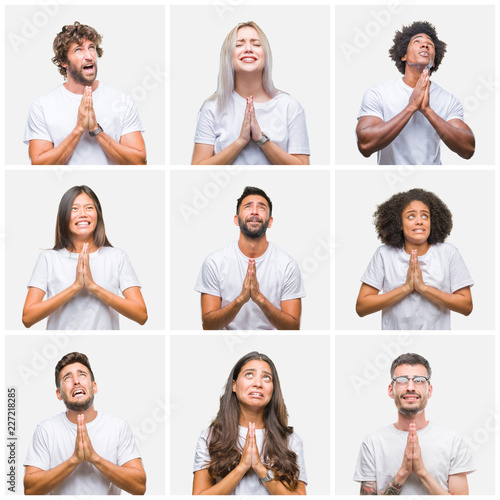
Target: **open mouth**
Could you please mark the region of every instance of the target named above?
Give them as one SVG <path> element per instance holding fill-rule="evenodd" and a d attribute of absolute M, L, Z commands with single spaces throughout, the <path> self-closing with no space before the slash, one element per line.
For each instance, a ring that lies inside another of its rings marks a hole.
<path fill-rule="evenodd" d="M 240 59 L 242 62 L 249 63 L 255 62 L 257 59 L 253 57 L 245 57 Z"/>
<path fill-rule="evenodd" d="M 80 226 L 89 226 L 90 224 L 90 222 L 86 221 L 83 221 L 79 222 L 75 225 Z"/>
<path fill-rule="evenodd" d="M 248 395 L 250 395 L 250 397 L 261 399 L 263 398 L 263 394 L 259 392 L 252 392 Z"/>
<path fill-rule="evenodd" d="M 73 397 L 82 396 L 86 395 L 85 394 L 85 391 L 81 389 L 77 389 L 79 390 L 75 390 L 72 394 Z"/>

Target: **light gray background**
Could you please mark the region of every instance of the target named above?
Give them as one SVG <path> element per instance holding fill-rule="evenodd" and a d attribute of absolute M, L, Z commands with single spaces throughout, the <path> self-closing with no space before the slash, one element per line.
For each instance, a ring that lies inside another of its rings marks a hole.
<path fill-rule="evenodd" d="M 7 164 L 29 164 L 28 147 L 23 142 L 24 131 L 30 105 L 36 99 L 63 83 L 64 79 L 50 59 L 54 56 L 52 48 L 53 40 L 62 27 L 75 21 L 92 26 L 103 36 L 103 55 L 98 61 L 98 80 L 131 95 L 136 102 L 145 132 L 144 136 L 149 164 L 165 164 L 165 7 L 146 5 L 59 5 L 67 2 L 56 2 L 52 6 L 30 5 L 5 7 L 5 59 L 6 73 L 5 86 L 6 104 L 5 113 L 6 133 L 6 147 L 5 156 Z"/>
<path fill-rule="evenodd" d="M 36 424 L 66 410 L 64 404 L 57 399 L 55 391 L 54 370 L 58 361 L 69 352 L 82 352 L 88 356 L 98 387 L 98 392 L 95 397 L 96 410 L 125 418 L 133 430 L 147 476 L 147 494 L 165 495 L 164 473 L 165 469 L 165 422 L 166 418 L 165 391 L 165 340 L 163 336 L 111 335 L 86 336 L 65 333 L 54 335 L 7 335 L 5 343 L 7 354 L 5 363 L 6 387 L 16 386 L 18 410 L 17 417 L 17 430 L 18 442 L 17 455 L 19 462 L 18 488 L 22 492 L 23 464 Z"/>
<path fill-rule="evenodd" d="M 382 5 L 366 5 L 340 6 L 335 7 L 336 68 L 335 91 L 336 114 L 335 160 L 337 164 L 376 164 L 376 153 L 365 159 L 357 149 L 355 130 L 358 113 L 364 93 L 373 85 L 402 76 L 388 54 L 395 32 L 405 25 L 410 25 L 415 21 L 426 20 L 435 25 L 439 38 L 448 44 L 445 56 L 438 70 L 430 79 L 458 98 L 464 107 L 465 120 L 474 132 L 476 140 L 476 151 L 471 160 L 464 160 L 449 150 L 443 143 L 441 149 L 441 160 L 443 164 L 493 164 L 495 157 L 495 102 L 494 98 L 495 66 L 495 15 L 494 6 L 466 5 L 435 5 L 423 7 L 419 5 L 399 5 L 398 1 Z M 346 57 L 345 52 L 349 52 L 348 44 L 359 51 Z M 481 51 L 473 41 L 480 41 Z M 464 20 L 467 20 L 467 28 L 464 32 Z"/>
<path fill-rule="evenodd" d="M 141 290 L 148 310 L 148 320 L 143 327 L 120 315 L 120 329 L 161 330 L 165 325 L 165 285 L 164 281 L 165 243 L 165 183 L 163 171 L 137 170 L 121 171 L 119 176 L 115 170 L 83 170 L 53 168 L 45 171 L 27 170 L 6 172 L 6 272 L 6 288 L 9 292 L 6 297 L 6 329 L 25 329 L 21 321 L 22 311 L 27 291 L 27 284 L 40 252 L 53 247 L 58 205 L 64 193 L 72 186 L 85 184 L 92 188 L 100 200 L 106 227 L 106 233 L 112 245 L 125 251 L 128 255 L 142 286 Z M 30 329 L 46 329 L 45 320 L 35 325 Z"/>
<path fill-rule="evenodd" d="M 246 334 L 232 335 L 175 336 L 171 337 L 171 398 L 172 406 L 170 443 L 171 447 L 171 495 L 191 494 L 193 477 L 192 471 L 196 445 L 200 432 L 209 426 L 219 407 L 219 399 L 232 368 L 241 357 L 252 351 L 264 353 L 274 362 L 279 375 L 282 391 L 289 415 L 289 423 L 303 440 L 305 460 L 309 483 L 306 493 L 328 495 L 330 484 L 330 336 L 307 336 L 295 335 L 277 336 Z M 308 351 L 311 356 L 303 356 Z"/>
<path fill-rule="evenodd" d="M 254 21 L 259 25 L 268 38 L 273 53 L 273 80 L 276 87 L 288 93 L 299 101 L 305 109 L 311 151 L 310 164 L 330 164 L 330 6 L 305 5 L 242 5 L 238 2 L 220 2 L 220 5 L 194 6 L 172 6 L 170 10 L 171 94 L 171 148 L 170 160 L 173 165 L 190 164 L 198 113 L 203 103 L 216 89 L 221 45 L 228 33 L 240 22 Z"/>
<path fill-rule="evenodd" d="M 239 229 L 233 222 L 237 200 L 247 185 L 262 188 L 273 202 L 273 225 L 266 233 L 269 240 L 293 257 L 300 266 L 306 290 L 306 296 L 302 301 L 302 314 L 301 329 L 328 329 L 330 310 L 330 257 L 328 249 L 330 229 L 330 173 L 326 171 L 293 171 L 231 168 L 212 171 L 205 170 L 173 171 L 171 175 L 171 246 L 170 250 L 171 328 L 175 330 L 201 329 L 200 293 L 193 290 L 203 262 L 208 255 L 239 238 Z"/>
<path fill-rule="evenodd" d="M 433 394 L 428 403 L 426 414 L 428 420 L 457 431 L 466 437 L 476 462 L 477 470 L 468 476 L 470 495 L 494 494 L 495 462 L 495 433 L 491 432 L 491 425 L 497 427 L 495 403 L 495 345 L 493 336 L 469 335 L 415 335 L 381 336 L 337 335 L 335 343 L 335 395 L 336 405 L 335 420 L 336 494 L 359 494 L 360 483 L 353 481 L 356 460 L 363 438 L 370 433 L 397 421 L 397 411 L 393 400 L 389 398 L 387 391 L 390 379 L 390 366 L 393 360 L 402 353 L 413 352 L 420 354 L 429 361 L 432 371 Z"/>
<path fill-rule="evenodd" d="M 445 202 L 453 215 L 453 229 L 446 241 L 458 248 L 475 283 L 471 289 L 474 306 L 473 312 L 468 317 L 451 312 L 451 329 L 456 330 L 494 329 L 495 307 L 495 237 L 494 172 L 481 170 L 471 171 L 448 170 L 444 171 L 408 167 L 390 170 L 377 170 L 337 171 L 335 176 L 336 242 L 336 329 L 376 330 L 381 328 L 381 312 L 359 318 L 354 309 L 361 283 L 360 279 L 377 247 L 382 244 L 377 238 L 372 216 L 377 206 L 390 198 L 393 194 L 417 187 L 433 192 Z"/>

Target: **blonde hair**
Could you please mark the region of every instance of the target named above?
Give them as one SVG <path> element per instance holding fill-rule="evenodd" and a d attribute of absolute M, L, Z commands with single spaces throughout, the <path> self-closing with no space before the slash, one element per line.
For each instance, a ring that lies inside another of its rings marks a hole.
<path fill-rule="evenodd" d="M 263 49 L 266 56 L 262 77 L 262 82 L 264 90 L 272 99 L 278 92 L 273 83 L 272 78 L 272 56 L 270 44 L 266 36 L 259 26 L 253 21 L 240 23 L 229 32 L 223 43 L 220 54 L 220 65 L 216 92 L 209 99 L 218 99 L 218 108 L 223 111 L 227 106 L 230 100 L 235 87 L 234 68 L 232 62 L 232 57 L 233 51 L 236 45 L 236 40 L 238 29 L 245 27 L 250 27 L 254 29 L 258 32 Z"/>

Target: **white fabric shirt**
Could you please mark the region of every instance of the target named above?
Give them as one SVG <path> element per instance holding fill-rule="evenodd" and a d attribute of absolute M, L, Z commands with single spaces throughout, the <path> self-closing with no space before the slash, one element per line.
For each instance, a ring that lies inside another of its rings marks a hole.
<path fill-rule="evenodd" d="M 414 290 L 402 300 L 382 310 L 382 330 L 450 330 L 450 310 L 432 302 Z M 430 246 L 425 255 L 418 257 L 424 283 L 447 293 L 453 293 L 460 289 L 474 284 L 465 264 L 456 247 L 448 243 L 442 243 Z M 398 249 L 384 244 L 378 248 L 360 280 L 384 293 L 405 285 L 410 257 L 403 249 Z"/>
<path fill-rule="evenodd" d="M 250 469 L 238 484 L 235 489 L 231 494 L 234 495 L 269 495 L 267 489 L 260 482 L 258 477 L 254 471 Z M 201 432 L 197 444 L 193 468 L 193 472 L 208 468 L 210 460 L 210 456 L 208 450 L 208 443 L 209 427 Z M 299 480 L 303 482 L 307 485 L 308 480 L 305 465 L 302 440 L 294 431 L 289 438 L 289 448 L 297 454 L 297 465 L 299 469 Z M 265 429 L 256 429 L 255 432 L 257 448 L 262 453 Z M 248 429 L 239 425 L 239 445 L 242 450 L 245 442 Z M 216 483 L 220 482 L 222 478 L 217 478 Z M 264 458 L 261 453 L 261 459 L 264 464 Z"/>
<path fill-rule="evenodd" d="M 66 303 L 48 317 L 47 330 L 119 330 L 119 313 L 110 307 L 84 288 Z M 45 291 L 47 299 L 66 289 L 74 283 L 79 254 L 63 250 L 46 250 L 41 253 L 28 283 L 28 287 L 34 287 Z M 96 284 L 117 295 L 131 286 L 141 286 L 126 254 L 121 250 L 111 247 L 101 247 L 95 252 L 89 254 L 89 259 L 92 276 Z"/>
<path fill-rule="evenodd" d="M 196 291 L 222 298 L 221 308 L 234 301 L 241 292 L 243 283 L 248 267 L 249 258 L 244 255 L 239 248 L 237 240 L 223 248 L 209 255 L 204 262 L 195 286 Z M 267 250 L 263 255 L 255 259 L 256 273 L 260 291 L 276 308 L 281 309 L 281 301 L 305 297 L 305 291 L 298 264 L 286 253 L 277 247 L 273 243 L 269 243 Z M 240 310 L 234 319 L 224 330 L 266 330 L 275 329 L 255 302 L 249 300 Z"/>
<path fill-rule="evenodd" d="M 56 148 L 71 132 L 76 126 L 79 107 L 82 99 L 82 95 L 69 92 L 62 83 L 57 88 L 33 102 L 30 109 L 25 130 L 24 141 L 28 145 L 30 140 L 38 139 L 52 142 Z M 100 82 L 96 90 L 92 93 L 93 105 L 98 123 L 109 136 L 118 142 L 123 135 L 137 131 L 144 132 L 136 105 L 130 96 L 105 84 Z M 114 164 L 105 153 L 95 138 L 90 137 L 89 133 L 84 131 L 67 165 L 78 165 L 85 164 L 99 165 Z"/>
<path fill-rule="evenodd" d="M 285 92 L 280 92 L 268 102 L 262 103 L 254 103 L 256 117 L 262 132 L 268 136 L 272 141 L 289 154 L 310 154 L 309 143 L 304 110 L 298 101 Z M 233 92 L 231 101 L 222 113 L 217 110 L 217 99 L 207 100 L 200 111 L 195 136 L 195 143 L 214 145 L 214 154 L 217 154 L 230 145 L 239 137 L 246 107 L 246 100 L 235 92 Z M 251 165 L 266 165 L 271 163 L 259 146 L 251 139 L 232 163 L 234 164 Z"/>
<path fill-rule="evenodd" d="M 77 430 L 77 425 L 70 422 L 67 417 L 65 411 L 38 424 L 29 447 L 24 466 L 33 466 L 46 471 L 59 465 L 70 458 L 74 452 Z M 141 457 L 137 447 L 130 427 L 124 419 L 99 412 L 95 420 L 86 424 L 87 430 L 93 447 L 97 454 L 114 464 L 121 466 L 133 459 Z M 51 494 L 64 495 L 117 495 L 121 493 L 121 489 L 114 485 L 93 465 L 84 460 L 74 470 Z"/>
<path fill-rule="evenodd" d="M 431 422 L 417 433 L 425 468 L 444 490 L 449 491 L 448 482 L 448 477 L 454 474 L 474 472 L 476 467 L 465 440 L 459 433 L 436 425 Z M 368 481 L 376 481 L 379 494 L 395 476 L 401 466 L 408 437 L 408 432 L 398 430 L 392 424 L 367 436 L 363 442 L 358 457 L 354 476 L 354 480 L 359 482 Z M 427 491 L 415 474 L 411 473 L 402 488 L 401 495 L 428 495 Z"/>
<path fill-rule="evenodd" d="M 415 112 L 398 136 L 386 147 L 377 152 L 378 164 L 385 165 L 393 165 L 428 164 L 437 165 L 441 164 L 440 153 L 440 139 L 434 128 L 421 112 Z M 414 89 L 405 84 L 400 76 L 400 78 L 379 84 L 369 89 L 364 95 L 358 117 L 369 116 L 376 116 L 387 122 L 402 111 L 408 105 L 409 99 Z M 444 120 L 459 119 L 463 121 L 464 115 L 462 106 L 458 100 L 431 80 L 429 100 L 431 108 Z"/>

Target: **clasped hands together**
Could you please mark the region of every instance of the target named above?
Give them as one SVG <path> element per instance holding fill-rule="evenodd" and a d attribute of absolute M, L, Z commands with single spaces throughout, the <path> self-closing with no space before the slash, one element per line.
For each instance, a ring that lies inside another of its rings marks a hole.
<path fill-rule="evenodd" d="M 256 443 L 255 432 L 255 423 L 249 423 L 248 430 L 241 458 L 238 467 L 245 473 L 252 468 L 259 478 L 263 478 L 267 473 L 267 468 L 262 464 L 258 448 Z"/>
<path fill-rule="evenodd" d="M 263 296 L 259 288 L 259 283 L 257 279 L 256 272 L 256 268 L 255 259 L 249 259 L 249 262 L 247 270 L 240 295 L 240 299 L 242 300 L 243 304 L 247 302 L 251 299 L 258 304 L 262 301 Z"/>
<path fill-rule="evenodd" d="M 77 464 L 86 461 L 93 464 L 100 458 L 93 448 L 90 438 L 88 434 L 84 419 L 84 414 L 77 415 L 77 432 L 75 444 L 75 449 L 73 454 L 73 458 Z"/>
<path fill-rule="evenodd" d="M 92 88 L 93 87 L 87 86 L 84 91 L 80 105 L 78 109 L 77 125 L 77 129 L 84 134 L 85 131 L 94 132 L 98 127 L 98 125 L 93 105 Z"/>
<path fill-rule="evenodd" d="M 255 141 L 259 141 L 263 135 L 255 115 L 255 110 L 253 100 L 253 96 L 247 97 L 247 103 L 241 129 L 240 135 L 240 139 L 246 144 L 252 139 Z"/>
<path fill-rule="evenodd" d="M 424 114 L 430 108 L 429 104 L 430 84 L 429 69 L 424 69 L 421 74 L 417 82 L 409 99 L 409 104 L 413 109 L 415 111 L 420 111 Z"/>
<path fill-rule="evenodd" d="M 404 453 L 403 460 L 399 473 L 401 477 L 397 478 L 398 482 L 404 483 L 411 473 L 414 472 L 419 477 L 427 473 L 423 462 L 422 455 L 415 424 L 410 424 L 410 427 L 408 435 L 407 442 Z"/>
<path fill-rule="evenodd" d="M 97 286 L 93 279 L 91 272 L 90 266 L 89 251 L 89 244 L 85 243 L 79 255 L 78 260 L 76 271 L 76 278 L 74 284 L 78 290 L 85 288 L 92 292 L 95 288 Z"/>
<path fill-rule="evenodd" d="M 420 293 L 424 290 L 425 286 L 422 275 L 422 271 L 418 261 L 417 250 L 412 250 L 408 269 L 406 281 L 404 286 L 409 294 L 414 290 Z"/>

